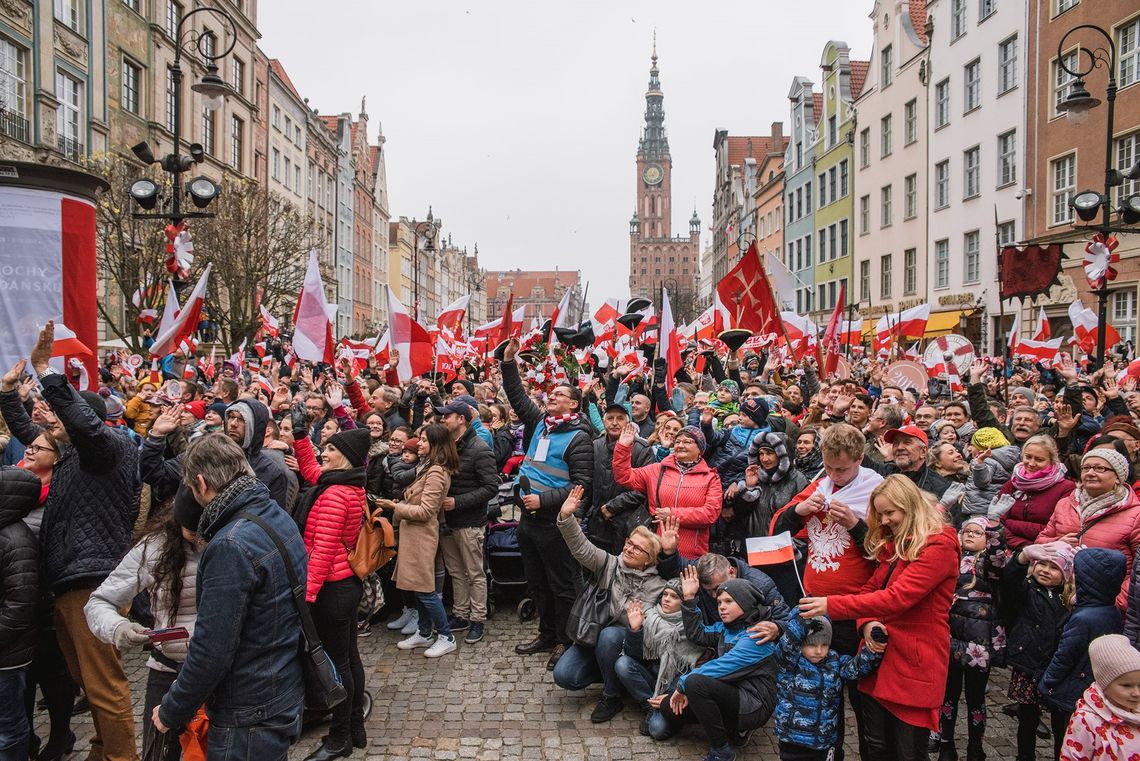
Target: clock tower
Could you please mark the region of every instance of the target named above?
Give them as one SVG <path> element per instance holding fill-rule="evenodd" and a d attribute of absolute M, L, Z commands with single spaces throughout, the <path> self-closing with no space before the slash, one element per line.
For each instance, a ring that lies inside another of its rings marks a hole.
<path fill-rule="evenodd" d="M 671 159 L 664 121 L 663 94 L 660 83 L 656 45 L 654 40 L 649 82 L 646 97 L 645 121 L 636 156 L 636 208 L 630 223 L 631 246 L 630 253 L 630 294 L 658 300 L 661 285 L 674 290 L 695 288 L 699 254 L 699 221 L 694 210 L 688 237 L 673 237 L 671 229 Z"/>

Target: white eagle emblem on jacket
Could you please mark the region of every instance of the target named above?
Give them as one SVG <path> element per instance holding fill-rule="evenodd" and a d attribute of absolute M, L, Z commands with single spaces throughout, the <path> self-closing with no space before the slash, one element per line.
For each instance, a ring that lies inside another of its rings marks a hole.
<path fill-rule="evenodd" d="M 809 543 L 808 552 L 808 562 L 816 572 L 837 571 L 840 566 L 838 560 L 845 552 L 851 543 L 851 537 L 848 531 L 836 521 L 829 520 L 825 523 L 817 516 L 812 516 L 806 524 Z"/>

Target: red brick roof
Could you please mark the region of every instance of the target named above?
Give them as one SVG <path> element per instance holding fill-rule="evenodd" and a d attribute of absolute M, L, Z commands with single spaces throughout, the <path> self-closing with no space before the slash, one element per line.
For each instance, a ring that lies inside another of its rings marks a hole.
<path fill-rule="evenodd" d="M 334 136 L 337 134 L 339 117 L 335 116 L 326 116 L 322 115 L 319 118 L 332 133 Z"/>
<path fill-rule="evenodd" d="M 813 112 L 813 118 L 816 120 L 817 124 L 821 117 L 823 108 L 823 98 L 822 93 L 816 93 L 812 92 Z"/>
<path fill-rule="evenodd" d="M 852 99 L 858 98 L 863 88 L 869 68 L 869 61 L 852 60 L 850 63 L 850 86 Z"/>
<path fill-rule="evenodd" d="M 279 59 L 270 59 L 270 66 L 273 72 L 282 82 L 286 87 L 298 100 L 303 101 L 303 99 L 291 81 Z"/>
<path fill-rule="evenodd" d="M 545 293 L 544 298 L 556 301 L 560 295 L 559 287 L 572 287 L 578 283 L 579 277 L 577 270 L 538 271 L 524 270 L 490 271 L 485 272 L 485 282 L 487 299 L 492 300 L 497 298 L 505 299 L 507 292 L 513 292 L 517 299 L 529 299 L 536 287 L 541 287 Z"/>
<path fill-rule="evenodd" d="M 925 44 L 929 43 L 925 30 L 925 25 L 928 13 L 926 5 L 926 0 L 910 0 L 909 5 L 909 13 L 911 24 L 920 40 Z"/>

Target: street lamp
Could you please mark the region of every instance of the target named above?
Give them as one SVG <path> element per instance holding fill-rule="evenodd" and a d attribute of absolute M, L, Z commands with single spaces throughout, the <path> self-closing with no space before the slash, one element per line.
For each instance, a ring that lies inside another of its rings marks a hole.
<path fill-rule="evenodd" d="M 440 227 L 435 222 L 431 205 L 426 221 L 417 223 L 413 220 L 414 245 L 413 260 L 413 280 L 414 318 L 418 323 L 420 303 L 419 299 L 419 241 L 421 237 L 426 239 L 424 251 L 430 253 L 435 252 L 434 241 Z"/>
<path fill-rule="evenodd" d="M 1125 231 L 1132 232 L 1127 228 L 1112 225 L 1111 191 L 1113 187 L 1122 185 L 1125 179 L 1140 179 L 1140 161 L 1125 172 L 1117 171 L 1113 161 L 1114 115 L 1117 92 L 1116 69 L 1117 63 L 1115 42 L 1110 34 L 1098 26 L 1090 24 L 1081 24 L 1070 29 L 1061 39 L 1058 46 L 1058 65 L 1073 79 L 1068 95 L 1057 107 L 1072 124 L 1087 123 L 1089 111 L 1102 102 L 1090 94 L 1085 84 L 1085 78 L 1097 68 L 1107 68 L 1106 102 L 1107 106 L 1104 193 L 1093 190 L 1082 191 L 1074 196 L 1069 205 L 1081 221 L 1093 222 L 1100 211 L 1101 223 L 1087 226 L 1107 238 L 1112 232 Z M 1107 49 L 1078 47 L 1077 56 L 1072 68 L 1067 64 L 1064 53 L 1068 37 L 1081 29 L 1089 29 L 1101 35 L 1107 43 Z M 1096 365 L 1099 369 L 1104 364 L 1107 320 L 1108 277 L 1104 276 L 1096 290 L 1098 302 L 1098 332 Z M 1134 224 L 1140 217 L 1140 194 L 1135 194 L 1127 199 L 1122 199 L 1118 214 L 1125 225 Z M 1081 52 L 1087 56 L 1088 62 L 1086 66 L 1081 65 Z"/>
<path fill-rule="evenodd" d="M 181 61 L 184 51 L 199 55 L 206 63 L 206 73 L 190 89 L 202 95 L 204 108 L 211 111 L 218 110 L 232 90 L 219 76 L 216 61 L 228 55 L 236 46 L 237 30 L 233 18 L 222 9 L 201 5 L 180 17 L 175 33 L 175 57 L 170 72 L 173 91 L 173 151 L 160 159 L 156 158 L 150 145 L 144 141 L 132 146 L 132 152 L 145 165 L 158 164 L 171 175 L 172 193 L 168 209 L 152 212 L 162 191 L 153 181 L 144 178 L 134 181 L 129 188 L 129 193 L 144 211 L 134 213 L 135 218 L 150 218 L 167 219 L 176 226 L 185 218 L 213 217 L 212 213 L 203 211 L 221 192 L 221 187 L 208 178 L 198 176 L 182 187 L 181 175 L 206 159 L 202 144 L 194 143 L 189 146 L 189 156 L 181 153 L 182 68 Z M 187 20 L 197 13 L 211 13 L 220 18 L 229 29 L 229 44 L 220 52 L 215 52 L 213 35 L 193 29 L 183 30 Z M 187 195 L 199 211 L 183 211 L 181 205 L 183 192 Z"/>
<path fill-rule="evenodd" d="M 483 289 L 483 273 L 476 269 L 469 269 L 467 273 L 467 285 L 472 295 Z M 470 337 L 473 329 L 472 324 L 473 310 L 469 303 L 467 311 L 468 337 Z M 477 254 L 477 244 L 476 246 L 476 256 Z"/>

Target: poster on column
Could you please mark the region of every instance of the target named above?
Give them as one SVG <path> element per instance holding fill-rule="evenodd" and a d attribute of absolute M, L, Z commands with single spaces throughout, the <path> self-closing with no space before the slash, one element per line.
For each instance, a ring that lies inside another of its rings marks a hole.
<path fill-rule="evenodd" d="M 21 358 L 27 358 L 43 325 L 49 320 L 66 324 L 84 345 L 94 348 L 97 344 L 95 230 L 95 209 L 91 202 L 65 193 L 21 187 L 1 186 L 0 191 L 0 337 L 0 373 L 10 368 Z M 88 381 L 94 384 L 98 379 L 97 358 L 92 354 L 77 357 L 86 365 Z M 62 371 L 69 356 L 53 359 L 53 365 Z"/>

